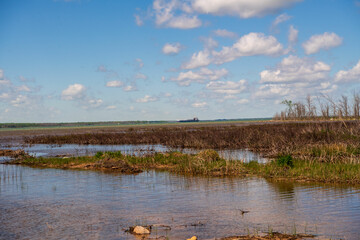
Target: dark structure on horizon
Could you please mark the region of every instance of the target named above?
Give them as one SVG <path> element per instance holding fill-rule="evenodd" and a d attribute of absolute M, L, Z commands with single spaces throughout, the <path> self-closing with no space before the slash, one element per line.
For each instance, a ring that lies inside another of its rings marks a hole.
<path fill-rule="evenodd" d="M 179 122 L 199 122 L 199 119 L 196 117 L 192 118 L 194 119 L 182 120 L 177 121 Z"/>

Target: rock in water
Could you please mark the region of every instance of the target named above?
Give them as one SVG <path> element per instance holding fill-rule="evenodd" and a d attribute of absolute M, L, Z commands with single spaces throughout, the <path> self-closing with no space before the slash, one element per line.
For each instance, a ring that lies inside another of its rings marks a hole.
<path fill-rule="evenodd" d="M 198 237 L 194 236 L 188 239 L 186 240 L 197 240 L 197 238 Z"/>
<path fill-rule="evenodd" d="M 147 229 L 141 226 L 136 226 L 133 231 L 134 234 L 142 235 L 146 234 L 150 234 L 150 231 Z"/>

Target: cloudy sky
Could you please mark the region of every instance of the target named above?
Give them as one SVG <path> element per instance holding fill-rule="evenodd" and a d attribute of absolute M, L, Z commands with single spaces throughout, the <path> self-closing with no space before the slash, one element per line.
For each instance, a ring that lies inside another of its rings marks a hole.
<path fill-rule="evenodd" d="M 0 5 L 0 122 L 49 122 L 147 120 L 174 120 L 191 118 L 196 116 L 200 119 L 273 117 L 274 113 L 283 109 L 282 100 L 303 100 L 307 95 L 316 96 L 324 94 L 335 98 L 360 89 L 360 1 L 352 0 L 137 0 L 128 1 L 110 0 L 105 1 L 95 0 L 1 0 Z"/>

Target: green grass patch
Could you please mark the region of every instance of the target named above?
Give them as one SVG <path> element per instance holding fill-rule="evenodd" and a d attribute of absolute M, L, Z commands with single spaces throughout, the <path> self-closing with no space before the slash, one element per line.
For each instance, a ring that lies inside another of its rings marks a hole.
<path fill-rule="evenodd" d="M 232 160 L 231 161 L 220 158 L 216 152 L 212 150 L 206 150 L 194 155 L 177 152 L 165 153 L 158 153 L 151 155 L 141 157 L 124 155 L 119 152 L 98 152 L 95 156 L 89 157 L 53 158 L 39 158 L 29 157 L 19 160 L 15 160 L 13 163 L 21 164 L 35 167 L 68 168 L 103 170 L 125 173 L 137 173 L 149 169 L 160 169 L 181 174 L 190 175 L 221 176 L 226 176 L 230 177 L 251 175 L 277 179 L 284 179 L 304 181 L 355 184 L 360 184 L 360 164 L 342 163 L 333 163 L 313 161 L 305 161 L 294 158 L 290 155 L 282 155 L 267 164 L 263 164 L 253 161 L 246 163 L 240 161 Z"/>

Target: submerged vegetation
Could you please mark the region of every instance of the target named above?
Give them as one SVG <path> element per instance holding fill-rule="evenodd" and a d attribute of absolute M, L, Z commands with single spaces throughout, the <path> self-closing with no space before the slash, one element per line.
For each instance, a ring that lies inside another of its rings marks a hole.
<path fill-rule="evenodd" d="M 165 170 L 180 174 L 190 175 L 242 177 L 250 175 L 276 179 L 288 179 L 300 181 L 312 181 L 332 183 L 337 183 L 360 184 L 360 165 L 349 163 L 324 163 L 312 161 L 305 161 L 294 159 L 290 155 L 280 156 L 274 161 L 264 164 L 253 162 L 245 163 L 234 160 L 225 160 L 220 158 L 216 151 L 212 150 L 205 150 L 195 154 L 184 154 L 179 152 L 163 153 L 158 153 L 141 157 L 135 156 L 124 155 L 119 152 L 99 152 L 95 156 L 62 158 L 41 158 L 30 157 L 12 161 L 11 164 L 20 164 L 35 167 L 44 167 L 74 169 L 86 169 L 126 173 L 138 173 L 144 170 L 155 169 Z"/>

